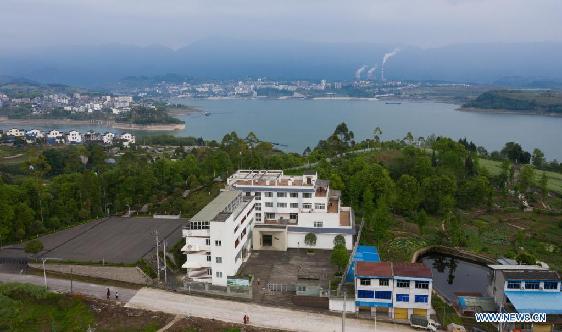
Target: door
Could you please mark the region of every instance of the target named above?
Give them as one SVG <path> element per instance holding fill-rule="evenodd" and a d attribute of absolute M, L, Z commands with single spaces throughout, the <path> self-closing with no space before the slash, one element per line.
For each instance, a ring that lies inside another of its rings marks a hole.
<path fill-rule="evenodd" d="M 406 308 L 394 308 L 394 319 L 399 320 L 407 320 L 408 318 L 408 309 Z"/>
<path fill-rule="evenodd" d="M 427 317 L 427 309 L 415 308 L 414 307 L 413 313 L 415 316 L 426 317 Z"/>
<path fill-rule="evenodd" d="M 272 235 L 264 234 L 262 236 L 262 245 L 265 246 L 272 246 L 273 238 L 273 236 Z"/>

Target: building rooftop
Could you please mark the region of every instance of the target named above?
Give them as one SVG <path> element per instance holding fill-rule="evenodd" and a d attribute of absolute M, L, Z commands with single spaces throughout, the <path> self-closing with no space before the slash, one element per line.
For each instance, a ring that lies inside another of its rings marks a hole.
<path fill-rule="evenodd" d="M 393 263 L 393 271 L 395 276 L 409 277 L 420 278 L 432 278 L 432 273 L 430 268 L 421 263 Z"/>
<path fill-rule="evenodd" d="M 357 276 L 381 277 L 385 277 L 390 278 L 393 276 L 392 263 L 388 262 L 362 262 L 360 261 L 356 263 L 355 274 Z"/>
<path fill-rule="evenodd" d="M 558 314 L 562 314 L 562 292 L 543 292 L 527 291 L 529 292 L 521 291 L 506 291 L 505 294 L 509 299 L 514 308 L 521 313 L 535 313 Z"/>
<path fill-rule="evenodd" d="M 285 186 L 312 187 L 316 185 L 316 172 L 312 175 L 284 175 L 283 170 L 238 170 L 226 180 L 228 185 L 255 186 Z"/>
<path fill-rule="evenodd" d="M 504 271 L 504 276 L 506 280 L 555 280 L 557 281 L 561 279 L 558 273 L 554 271 L 536 270 L 511 270 L 509 271 Z"/>
<path fill-rule="evenodd" d="M 432 273 L 430 269 L 421 263 L 403 263 L 381 262 L 370 262 L 358 261 L 356 264 L 355 275 L 360 277 L 364 276 L 375 277 L 401 277 L 424 278 L 432 278 Z"/>
<path fill-rule="evenodd" d="M 223 221 L 227 219 L 222 217 L 220 218 L 216 218 L 221 214 L 225 214 L 230 215 L 243 200 L 242 193 L 238 191 L 222 191 L 215 199 L 208 204 L 202 209 L 194 216 L 189 221 Z"/>

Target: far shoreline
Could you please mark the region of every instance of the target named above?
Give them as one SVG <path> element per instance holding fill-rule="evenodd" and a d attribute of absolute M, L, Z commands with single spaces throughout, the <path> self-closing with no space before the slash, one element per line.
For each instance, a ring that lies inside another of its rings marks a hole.
<path fill-rule="evenodd" d="M 482 113 L 495 114 L 518 115 L 529 115 L 533 116 L 552 117 L 558 118 L 562 117 L 562 114 L 552 113 L 540 113 L 529 111 L 517 111 L 505 109 L 487 109 L 468 107 L 464 107 L 460 106 L 455 110 L 462 112 Z"/>

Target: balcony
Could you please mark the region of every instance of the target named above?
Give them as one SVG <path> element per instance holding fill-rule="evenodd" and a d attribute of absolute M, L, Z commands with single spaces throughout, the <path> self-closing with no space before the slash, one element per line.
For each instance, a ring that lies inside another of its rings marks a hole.
<path fill-rule="evenodd" d="M 189 243 L 189 242 L 185 244 L 181 249 L 182 252 L 195 252 L 206 251 L 210 251 L 210 247 L 209 245 L 201 244 Z"/>
<path fill-rule="evenodd" d="M 187 229 L 183 228 L 185 229 L 182 229 L 182 233 L 183 237 L 209 237 L 210 235 L 210 229 L 199 229 L 195 230 Z"/>
<path fill-rule="evenodd" d="M 283 218 L 279 219 L 265 219 L 264 222 L 266 224 L 285 225 L 297 225 L 298 223 L 299 222 L 295 219 L 286 219 Z"/>

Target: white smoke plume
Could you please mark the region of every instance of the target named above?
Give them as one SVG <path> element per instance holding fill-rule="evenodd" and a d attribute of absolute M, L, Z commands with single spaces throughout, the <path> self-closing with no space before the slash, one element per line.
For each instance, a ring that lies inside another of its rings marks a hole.
<path fill-rule="evenodd" d="M 356 80 L 360 80 L 361 79 L 361 75 L 364 70 L 367 69 L 368 66 L 364 65 L 363 66 L 357 69 L 355 73 L 355 78 Z"/>
<path fill-rule="evenodd" d="M 377 68 L 376 64 L 375 66 L 371 67 L 367 72 L 367 76 L 369 80 L 371 80 L 375 79 L 375 72 Z"/>
<path fill-rule="evenodd" d="M 381 67 L 381 80 L 385 81 L 384 74 L 384 66 L 387 61 L 392 57 L 396 55 L 400 50 L 401 49 L 395 48 L 392 52 L 386 53 L 384 54 Z"/>

